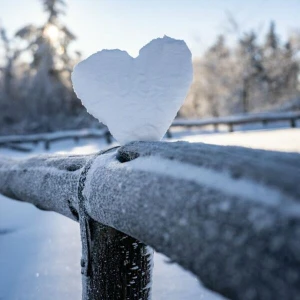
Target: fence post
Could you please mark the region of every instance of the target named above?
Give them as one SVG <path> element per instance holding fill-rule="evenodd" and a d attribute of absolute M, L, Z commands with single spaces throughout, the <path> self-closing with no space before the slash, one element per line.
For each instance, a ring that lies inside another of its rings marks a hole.
<path fill-rule="evenodd" d="M 112 137 L 110 132 L 108 130 L 105 134 L 105 137 L 107 144 L 111 144 L 112 142 Z"/>
<path fill-rule="evenodd" d="M 170 128 L 169 128 L 166 133 L 167 138 L 172 138 L 172 134 L 170 130 Z"/>
<path fill-rule="evenodd" d="M 262 123 L 263 127 L 266 127 L 268 123 L 268 121 L 264 119 L 263 121 L 262 119 Z"/>
<path fill-rule="evenodd" d="M 45 141 L 44 139 L 44 148 L 46 151 L 50 150 L 50 141 L 46 139 Z"/>
<path fill-rule="evenodd" d="M 296 126 L 296 119 L 293 119 L 293 117 L 290 121 L 291 128 L 295 128 Z"/>
<path fill-rule="evenodd" d="M 79 179 L 78 188 L 78 196 L 79 204 L 78 211 L 75 217 L 79 219 L 82 247 L 81 269 L 82 277 L 82 299 L 85 300 L 149 300 L 151 297 L 151 281 L 153 258 L 153 251 L 150 247 L 131 237 L 115 229 L 99 223 L 93 220 L 88 214 L 85 207 L 85 198 L 83 192 L 88 171 L 97 156 L 112 151 L 120 146 L 117 146 L 100 152 L 91 158 L 85 166 Z"/>
<path fill-rule="evenodd" d="M 83 300 L 108 300 L 112 299 L 119 300 L 139 300 L 137 299 L 147 300 L 151 298 L 151 279 L 153 251 L 150 247 L 127 235 L 114 229 L 91 220 L 90 225 L 89 264 L 89 270 L 87 275 L 82 274 L 82 284 L 83 288 L 82 297 Z"/>

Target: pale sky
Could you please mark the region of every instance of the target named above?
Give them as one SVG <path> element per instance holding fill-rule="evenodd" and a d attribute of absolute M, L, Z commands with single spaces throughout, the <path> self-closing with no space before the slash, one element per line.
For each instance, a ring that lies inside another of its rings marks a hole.
<path fill-rule="evenodd" d="M 276 21 L 278 32 L 284 37 L 294 30 L 300 27 L 300 0 L 254 0 L 250 1 L 226 0 L 101 0 L 67 0 L 67 15 L 63 18 L 64 22 L 78 38 L 74 44 L 73 48 L 83 52 L 83 58 L 102 49 L 113 49 L 118 48 L 126 51 L 133 56 L 137 56 L 140 48 L 154 38 L 161 37 L 165 34 L 174 38 L 184 39 L 192 51 L 194 57 L 198 55 L 211 45 L 218 34 L 226 32 L 228 28 L 227 13 L 233 15 L 243 31 L 252 28 L 259 30 L 263 35 L 272 19 Z M 42 12 L 42 7 L 39 0 L 0 0 L 0 24 L 4 25 L 10 34 L 14 33 L 17 29 L 27 24 L 41 25 L 46 17 Z"/>

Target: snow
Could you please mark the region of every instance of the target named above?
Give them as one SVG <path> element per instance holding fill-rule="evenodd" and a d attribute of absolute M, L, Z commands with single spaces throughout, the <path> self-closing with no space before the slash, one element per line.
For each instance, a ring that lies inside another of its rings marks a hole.
<path fill-rule="evenodd" d="M 11 300 L 66 299 L 81 299 L 81 277 L 79 264 L 81 253 L 79 239 L 79 227 L 77 223 L 65 217 L 55 213 L 38 211 L 33 205 L 25 203 L 20 203 L 6 198 L 0 195 L 0 299 Z"/>
<path fill-rule="evenodd" d="M 299 215 L 300 211 L 300 204 L 288 195 L 277 189 L 269 187 L 262 182 L 256 182 L 247 178 L 234 178 L 227 172 L 210 169 L 185 163 L 152 156 L 150 157 L 139 157 L 139 159 L 128 162 L 125 167 L 129 168 L 156 173 L 177 178 L 177 179 L 193 181 L 198 184 L 207 186 L 207 187 L 238 198 L 267 204 L 267 205 L 280 208 L 280 210 L 284 210 L 285 213 Z"/>
<path fill-rule="evenodd" d="M 154 141 L 162 139 L 165 133 L 171 124 L 184 100 L 192 81 L 193 71 L 190 51 L 184 41 L 165 37 L 153 40 L 141 49 L 137 58 L 132 58 L 126 51 L 116 50 L 103 50 L 94 54 L 76 66 L 72 74 L 72 79 L 74 90 L 90 114 L 106 125 L 116 140 L 122 144 L 132 141 Z"/>
<path fill-rule="evenodd" d="M 259 149 L 270 150 L 282 151 L 287 152 L 300 152 L 300 128 L 282 128 L 280 129 L 276 129 L 249 131 L 244 131 L 229 133 L 221 133 L 199 134 L 199 131 L 194 132 L 186 132 L 184 136 L 179 134 L 174 140 L 181 140 L 198 143 L 201 142 L 212 144 L 234 146 L 240 146 Z"/>

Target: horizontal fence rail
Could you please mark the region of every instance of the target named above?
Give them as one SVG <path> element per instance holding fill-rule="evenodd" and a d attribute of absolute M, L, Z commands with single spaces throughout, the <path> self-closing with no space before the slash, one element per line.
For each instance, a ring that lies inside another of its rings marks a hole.
<path fill-rule="evenodd" d="M 50 143 L 59 141 L 72 139 L 76 141 L 80 139 L 89 138 L 105 138 L 108 144 L 110 144 L 112 139 L 110 134 L 107 128 L 99 129 L 94 129 L 90 128 L 90 129 L 75 130 L 65 131 L 61 131 L 50 133 L 44 133 L 25 135 L 0 136 L 0 146 L 5 146 L 10 149 L 14 143 L 18 144 L 25 143 L 33 143 L 44 142 L 45 148 L 47 150 L 49 149 Z"/>
<path fill-rule="evenodd" d="M 215 118 L 194 120 L 190 119 L 177 119 L 173 122 L 172 127 L 199 127 L 212 125 L 216 126 L 221 125 L 226 125 L 229 127 L 229 131 L 233 131 L 233 125 L 241 125 L 255 123 L 262 123 L 265 125 L 268 123 L 274 122 L 285 121 L 289 121 L 291 127 L 296 127 L 296 121 L 300 119 L 300 111 L 298 112 L 272 113 L 266 113 L 250 114 L 222 117 Z"/>
<path fill-rule="evenodd" d="M 40 156 L 18 161 L 0 157 L 0 192 L 13 199 L 29 202 L 41 209 L 57 212 L 80 222 L 83 250 L 82 266 L 84 293 L 84 299 L 150 299 L 151 252 L 146 245 L 150 246 L 197 275 L 206 287 L 231 299 L 273 299 L 299 299 L 300 285 L 300 154 L 286 153 L 202 144 L 151 142 L 134 142 L 116 149 L 89 156 Z M 129 264 L 131 277 L 136 264 L 146 266 L 146 271 L 135 275 L 139 280 L 130 281 L 134 286 L 120 296 L 106 297 L 94 294 L 108 290 L 107 278 L 101 272 L 103 268 L 115 278 L 121 261 L 131 261 L 128 257 L 131 252 L 136 262 Z M 126 244 L 122 244 L 123 254 L 115 261 L 114 256 L 109 258 L 113 245 L 103 249 L 99 245 L 113 244 L 130 237 L 129 245 L 135 245 L 132 249 Z M 112 233 L 107 241 L 97 239 L 97 230 Z M 93 227 L 90 222 L 97 224 L 102 228 Z M 100 269 L 95 268 L 96 264 L 102 265 Z"/>
<path fill-rule="evenodd" d="M 300 120 L 300 112 L 285 112 L 283 113 L 267 113 L 255 114 L 241 115 L 204 119 L 175 119 L 167 133 L 167 137 L 171 138 L 172 134 L 170 129 L 176 127 L 183 127 L 187 128 L 196 127 L 214 126 L 215 130 L 217 130 L 219 125 L 227 125 L 231 133 L 234 129 L 234 126 L 255 123 L 261 123 L 265 125 L 272 122 L 286 121 L 290 122 L 290 127 L 295 128 L 297 120 Z M 86 138 L 104 138 L 108 144 L 111 144 L 113 139 L 107 128 L 101 129 L 88 129 L 64 131 L 49 133 L 43 133 L 26 135 L 22 135 L 0 136 L 0 147 L 4 147 L 20 151 L 26 152 L 30 151 L 30 148 L 18 145 L 24 143 L 34 143 L 43 142 L 46 150 L 50 149 L 50 144 L 57 141 L 72 139 L 76 141 Z"/>

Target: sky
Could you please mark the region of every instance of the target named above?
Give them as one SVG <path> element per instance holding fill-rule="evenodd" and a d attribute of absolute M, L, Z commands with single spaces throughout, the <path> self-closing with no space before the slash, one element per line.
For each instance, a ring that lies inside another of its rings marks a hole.
<path fill-rule="evenodd" d="M 229 15 L 233 16 L 239 25 L 241 32 L 254 28 L 262 35 L 266 32 L 271 20 L 276 21 L 277 29 L 280 35 L 284 38 L 291 32 L 300 27 L 300 0 L 205 0 L 77 0 L 66 0 L 67 6 L 67 15 L 62 18 L 64 22 L 78 38 L 73 45 L 74 49 L 81 51 L 84 58 L 101 49 L 117 49 L 125 50 L 132 56 L 137 56 L 140 48 L 153 39 L 165 35 L 180 39 L 184 39 L 191 50 L 194 57 L 201 55 L 214 41 L 217 35 L 224 33 L 229 34 L 229 38 L 233 39 L 237 33 L 231 33 L 228 19 Z M 27 24 L 41 25 L 45 20 L 45 15 L 42 11 L 41 0 L 0 0 L 0 25 L 5 26 L 11 35 L 18 29 Z"/>

